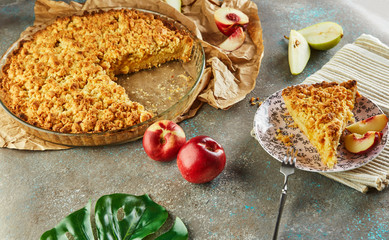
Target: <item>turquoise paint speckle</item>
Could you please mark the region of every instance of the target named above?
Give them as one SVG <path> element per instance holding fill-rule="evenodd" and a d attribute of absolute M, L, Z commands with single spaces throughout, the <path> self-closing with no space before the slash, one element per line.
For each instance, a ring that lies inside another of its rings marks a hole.
<path fill-rule="evenodd" d="M 247 206 L 246 204 L 245 209 L 250 210 L 254 210 L 254 207 L 252 206 Z"/>
<path fill-rule="evenodd" d="M 272 162 L 268 161 L 266 163 L 266 168 L 270 168 L 271 167 L 271 163 Z"/>

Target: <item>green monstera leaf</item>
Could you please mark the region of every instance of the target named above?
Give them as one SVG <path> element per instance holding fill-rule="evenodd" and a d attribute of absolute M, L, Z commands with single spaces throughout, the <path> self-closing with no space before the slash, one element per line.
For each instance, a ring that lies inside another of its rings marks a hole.
<path fill-rule="evenodd" d="M 113 195 L 104 196 L 99 199 L 96 204 L 95 210 L 96 226 L 98 230 L 98 236 L 100 240 L 111 239 L 124 239 L 126 240 L 141 239 L 157 231 L 165 222 L 168 216 L 167 211 L 161 206 L 152 201 L 147 195 L 144 195 L 139 197 L 123 194 L 111 194 Z"/>
<path fill-rule="evenodd" d="M 188 233 L 187 229 L 181 219 L 177 217 L 173 226 L 170 230 L 157 238 L 154 240 L 184 240 L 188 239 Z"/>
<path fill-rule="evenodd" d="M 163 226 L 168 217 L 168 214 L 165 208 L 152 201 L 148 195 L 137 196 L 126 194 L 118 194 L 107 195 L 103 196 L 96 202 L 95 211 L 95 218 L 97 234 L 99 240 L 111 239 L 124 240 L 140 240 L 149 235 L 154 233 Z M 44 233 L 40 239 L 43 240 L 49 239 L 54 240 L 82 239 L 89 240 L 95 239 L 91 226 L 90 213 L 91 203 L 89 202 L 85 207 L 67 216 L 54 228 Z M 156 240 L 184 240 L 188 239 L 188 232 L 183 222 L 177 217 L 175 223 L 169 231 L 156 238 Z"/>
<path fill-rule="evenodd" d="M 90 218 L 90 214 L 91 202 L 89 201 L 87 205 L 83 208 L 72 213 L 65 218 L 54 228 L 46 232 L 41 236 L 41 240 L 45 239 L 50 240 L 65 240 L 72 239 L 71 236 L 75 239 L 93 240 L 94 238 L 91 225 Z"/>

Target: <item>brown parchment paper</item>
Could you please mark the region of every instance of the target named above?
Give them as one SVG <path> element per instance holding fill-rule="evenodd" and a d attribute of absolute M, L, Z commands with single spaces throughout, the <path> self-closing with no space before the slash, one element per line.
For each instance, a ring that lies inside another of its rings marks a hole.
<path fill-rule="evenodd" d="M 73 2 L 69 4 L 50 0 L 37 0 L 35 6 L 35 24 L 21 33 L 21 37 L 28 35 L 51 23 L 58 17 L 80 14 L 86 10 L 122 7 L 146 9 L 164 14 L 181 22 L 201 40 L 206 56 L 206 64 L 204 73 L 201 80 L 197 98 L 190 108 L 175 120 L 180 121 L 194 116 L 203 103 L 207 103 L 218 109 L 227 109 L 244 98 L 254 88 L 264 50 L 262 38 L 262 30 L 256 4 L 248 0 L 226 0 L 222 2 L 215 0 L 182 0 L 182 14 L 161 0 L 88 0 L 83 4 Z M 226 52 L 217 47 L 227 37 L 220 33 L 214 21 L 213 13 L 220 7 L 231 7 L 240 10 L 249 16 L 250 21 L 247 27 L 245 43 L 238 49 L 232 52 Z M 0 108 L 0 147 L 29 150 L 44 150 L 67 149 L 68 147 L 50 143 L 35 137 L 25 132 L 4 110 Z"/>

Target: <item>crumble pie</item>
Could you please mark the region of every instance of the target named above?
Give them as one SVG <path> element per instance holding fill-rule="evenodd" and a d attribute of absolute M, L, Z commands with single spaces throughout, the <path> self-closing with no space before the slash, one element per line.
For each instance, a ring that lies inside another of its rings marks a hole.
<path fill-rule="evenodd" d="M 37 127 L 58 132 L 69 133 L 87 133 L 100 132 L 125 128 L 150 119 L 153 115 L 140 104 L 129 99 L 124 88 L 117 84 L 115 75 L 129 73 L 157 66 L 170 60 L 180 60 L 186 62 L 190 60 L 193 44 L 193 40 L 188 32 L 176 28 L 172 24 L 153 14 L 127 9 L 114 10 L 85 13 L 80 16 L 71 16 L 58 19 L 44 29 L 37 32 L 33 35 L 31 40 L 22 40 L 19 46 L 11 55 L 2 70 L 3 76 L 0 80 L 0 93 L 3 100 L 8 109 L 21 119 Z"/>
<path fill-rule="evenodd" d="M 285 102 L 287 110 L 300 130 L 307 136 L 309 140 L 319 153 L 323 164 L 332 169 L 337 162 L 337 149 L 343 131 L 349 122 L 354 122 L 354 118 L 352 112 L 356 99 L 359 95 L 357 91 L 357 83 L 354 79 L 340 84 L 333 82 L 325 82 L 309 85 L 298 85 L 285 88 L 282 92 L 282 96 Z"/>

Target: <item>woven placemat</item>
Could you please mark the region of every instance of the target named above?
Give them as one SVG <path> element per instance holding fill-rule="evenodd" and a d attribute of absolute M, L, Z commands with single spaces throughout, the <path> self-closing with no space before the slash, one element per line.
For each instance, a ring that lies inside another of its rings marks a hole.
<path fill-rule="evenodd" d="M 358 90 L 361 94 L 374 102 L 388 115 L 389 111 L 389 47 L 376 38 L 370 35 L 362 34 L 354 43 L 345 45 L 335 54 L 333 58 L 318 71 L 306 79 L 303 83 L 308 84 L 325 81 L 330 81 L 341 82 L 353 79 L 358 82 Z M 369 188 L 374 188 L 380 191 L 386 188 L 389 183 L 389 144 L 387 144 L 384 149 L 378 157 L 366 165 L 357 169 L 344 172 L 334 173 L 320 173 L 323 175 L 365 193 L 367 192 Z"/>

